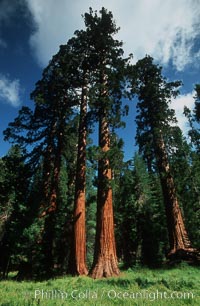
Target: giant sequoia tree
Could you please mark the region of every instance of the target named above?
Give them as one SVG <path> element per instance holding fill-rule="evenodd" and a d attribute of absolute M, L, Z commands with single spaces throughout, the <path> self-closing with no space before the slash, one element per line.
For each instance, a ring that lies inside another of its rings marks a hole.
<path fill-rule="evenodd" d="M 137 62 L 136 66 L 137 82 L 135 89 L 138 95 L 139 102 L 137 106 L 138 114 L 136 118 L 137 126 L 137 134 L 136 138 L 139 145 L 140 150 L 143 154 L 147 162 L 149 171 L 153 171 L 153 159 L 155 159 L 160 178 L 165 206 L 166 212 L 170 248 L 169 256 L 174 256 L 178 254 L 184 256 L 193 250 L 186 230 L 182 213 L 177 196 L 174 181 L 169 163 L 168 150 L 167 144 L 170 136 L 173 137 L 173 130 L 172 123 L 176 122 L 173 110 L 169 108 L 169 103 L 172 96 L 176 96 L 178 92 L 177 88 L 180 86 L 180 82 L 174 82 L 168 83 L 162 75 L 161 72 L 161 68 L 153 63 L 153 59 L 147 55 L 145 58 Z"/>
<path fill-rule="evenodd" d="M 66 67 L 71 63 L 66 48 L 65 53 L 65 62 L 63 62 L 63 47 L 60 52 L 54 57 L 44 71 L 41 80 L 37 82 L 35 89 L 32 93 L 31 96 L 35 104 L 35 108 L 34 112 L 25 107 L 20 110 L 19 115 L 14 122 L 9 124 L 9 128 L 5 132 L 6 138 L 17 142 L 24 148 L 28 146 L 27 157 L 27 162 L 32 165 L 33 173 L 42 164 L 41 192 L 41 196 L 37 208 L 39 205 L 38 218 L 43 218 L 44 222 L 43 228 L 41 228 L 41 238 L 37 239 L 41 245 L 41 255 L 43 266 L 43 272 L 46 273 L 46 276 L 51 274 L 54 268 L 55 258 L 55 226 L 56 213 L 58 209 L 58 198 L 61 164 L 65 152 L 70 140 L 69 130 L 73 131 L 73 124 L 74 112 L 73 107 L 77 99 L 73 89 L 71 80 L 73 76 L 70 69 Z M 63 76 L 63 69 L 65 73 Z M 70 129 L 67 127 L 70 125 Z"/>
<path fill-rule="evenodd" d="M 119 274 L 116 252 L 114 228 L 112 189 L 111 185 L 112 177 L 112 171 L 110 163 L 109 154 L 111 147 L 111 135 L 110 129 L 115 127 L 120 126 L 121 106 L 121 99 L 123 92 L 123 86 L 125 78 L 125 68 L 127 61 L 122 59 L 123 51 L 121 47 L 123 44 L 112 37 L 116 34 L 118 30 L 113 20 L 112 13 L 102 8 L 99 16 L 90 9 L 90 12 L 85 14 L 85 20 L 87 37 L 90 48 L 90 55 L 93 60 L 94 65 L 93 78 L 93 84 L 90 93 L 90 105 L 91 111 L 96 118 L 99 124 L 99 146 L 100 152 L 98 166 L 98 183 L 97 206 L 97 221 L 94 260 L 90 275 L 95 278 L 106 277 Z"/>
<path fill-rule="evenodd" d="M 69 47 L 71 58 L 71 68 L 74 72 L 73 83 L 74 89 L 78 98 L 79 114 L 78 142 L 77 147 L 77 159 L 75 181 L 74 211 L 73 218 L 73 236 L 70 269 L 73 274 L 83 275 L 87 275 L 88 273 L 86 261 L 86 216 L 85 218 L 86 210 L 86 154 L 87 132 L 87 111 L 88 97 L 89 77 L 92 70 L 92 65 L 89 54 L 86 31 L 76 31 L 74 37 L 68 42 L 67 46 Z"/>

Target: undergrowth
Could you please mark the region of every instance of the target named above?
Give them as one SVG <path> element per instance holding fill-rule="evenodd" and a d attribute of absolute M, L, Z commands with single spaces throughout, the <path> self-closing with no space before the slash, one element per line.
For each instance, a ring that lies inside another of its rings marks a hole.
<path fill-rule="evenodd" d="M 37 281 L 26 281 L 18 282 L 12 279 L 12 274 L 9 280 L 1 281 L 0 292 L 0 306 L 22 306 L 43 305 L 47 306 L 60 305 L 100 305 L 104 306 L 115 305 L 155 305 L 164 306 L 168 305 L 173 306 L 189 305 L 200 306 L 200 273 L 199 268 L 185 265 L 182 265 L 178 267 L 162 269 L 135 268 L 123 271 L 119 277 L 106 279 L 94 280 L 88 277 L 76 277 L 66 276 L 41 282 Z"/>

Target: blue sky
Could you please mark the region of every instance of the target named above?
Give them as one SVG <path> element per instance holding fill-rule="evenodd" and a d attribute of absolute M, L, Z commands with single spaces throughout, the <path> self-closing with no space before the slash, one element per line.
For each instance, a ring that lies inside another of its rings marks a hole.
<path fill-rule="evenodd" d="M 193 89 L 195 84 L 200 82 L 200 0 L 142 0 L 138 1 L 134 0 L 76 0 L 72 1 L 68 0 L 0 0 L 0 129 L 0 157 L 6 154 L 11 144 L 4 142 L 2 132 L 17 115 L 19 109 L 25 105 L 34 106 L 29 97 L 31 92 L 34 88 L 35 83 L 40 79 L 43 69 L 51 58 L 58 50 L 60 44 L 64 44 L 73 34 L 75 30 L 83 28 L 84 24 L 81 16 L 91 7 L 98 10 L 103 6 L 112 11 L 117 24 L 121 28 L 117 38 L 124 41 L 125 54 L 133 53 L 135 62 L 149 53 L 163 68 L 163 73 L 171 80 L 181 79 L 184 84 L 181 90 L 181 94 L 171 105 L 176 111 L 180 126 L 186 133 L 187 127 L 186 119 L 182 116 L 184 104 L 193 109 L 194 101 L 194 94 Z M 131 158 L 134 151 L 134 105 L 130 110 L 130 115 L 127 119 L 127 128 L 119 134 L 125 138 L 126 158 Z"/>

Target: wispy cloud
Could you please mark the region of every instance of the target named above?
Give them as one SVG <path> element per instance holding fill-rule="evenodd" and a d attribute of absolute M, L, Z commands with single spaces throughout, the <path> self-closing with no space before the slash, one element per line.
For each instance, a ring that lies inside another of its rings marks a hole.
<path fill-rule="evenodd" d="M 193 50 L 194 43 L 199 34 L 200 16 L 200 6 L 199 0 L 170 0 L 166 1 L 160 0 L 142 0 L 138 1 L 126 0 L 99 0 L 98 2 L 94 0 L 77 0 L 69 3 L 69 0 L 61 0 L 57 1 L 51 0 L 26 0 L 29 9 L 32 14 L 36 29 L 30 39 L 30 43 L 34 51 L 39 63 L 43 66 L 47 64 L 51 57 L 58 49 L 59 45 L 65 43 L 73 34 L 76 29 L 83 28 L 83 22 L 81 15 L 91 7 L 98 10 L 103 6 L 112 11 L 117 24 L 121 29 L 118 37 L 125 42 L 124 48 L 127 54 L 133 52 L 135 60 L 142 58 L 145 54 L 149 54 L 162 63 L 167 65 L 170 60 L 177 70 L 183 70 L 186 65 L 192 63 L 196 55 Z"/>
<path fill-rule="evenodd" d="M 193 90 L 193 92 L 185 94 L 179 96 L 175 99 L 172 100 L 171 105 L 171 109 L 172 107 L 175 111 L 179 126 L 183 132 L 184 135 L 187 136 L 187 133 L 189 129 L 189 126 L 187 118 L 185 117 L 183 113 L 184 109 L 184 106 L 186 106 L 190 109 L 193 110 L 194 108 L 194 99 L 195 93 Z"/>
<path fill-rule="evenodd" d="M 20 104 L 20 83 L 18 79 L 12 80 L 11 80 L 7 77 L 3 75 L 0 75 L 0 101 L 4 103 L 10 104 L 11 106 L 18 107 Z"/>

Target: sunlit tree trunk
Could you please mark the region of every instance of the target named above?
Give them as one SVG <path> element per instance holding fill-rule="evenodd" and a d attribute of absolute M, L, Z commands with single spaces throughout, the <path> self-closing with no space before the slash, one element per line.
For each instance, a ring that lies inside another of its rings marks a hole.
<path fill-rule="evenodd" d="M 86 262 L 86 244 L 85 205 L 86 197 L 85 193 L 86 183 L 86 145 L 87 127 L 86 123 L 87 107 L 87 87 L 85 84 L 82 89 L 82 93 L 80 109 L 79 135 L 78 140 L 77 170 L 76 171 L 75 195 L 74 212 L 74 230 L 73 253 L 73 259 L 72 257 L 73 264 L 72 273 L 80 275 L 87 275 L 88 273 Z"/>
<path fill-rule="evenodd" d="M 97 206 L 97 220 L 96 231 L 95 248 L 93 265 L 91 271 L 91 276 L 94 278 L 98 278 L 114 276 L 119 275 L 118 260 L 117 260 L 115 239 L 114 230 L 113 202 L 111 182 L 112 178 L 112 172 L 111 167 L 109 161 L 108 155 L 110 148 L 110 134 L 106 112 L 104 104 L 104 99 L 106 99 L 107 93 L 106 89 L 104 89 L 101 95 L 101 100 L 102 106 L 100 106 L 99 121 L 99 146 L 101 150 L 102 155 L 99 161 L 98 170 L 98 183 Z M 103 73 L 102 80 L 102 85 L 106 86 L 106 77 Z"/>

